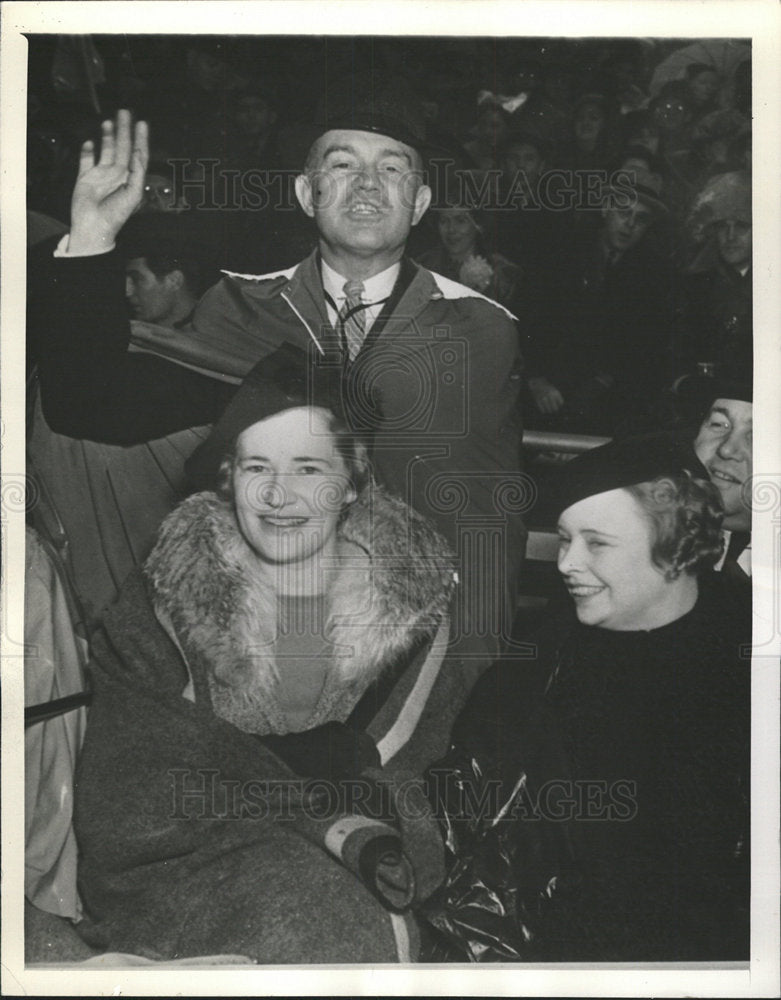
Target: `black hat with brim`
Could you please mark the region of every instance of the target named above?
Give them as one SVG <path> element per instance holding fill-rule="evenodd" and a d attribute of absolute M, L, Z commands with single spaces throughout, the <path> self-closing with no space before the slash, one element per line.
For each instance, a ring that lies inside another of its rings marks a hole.
<path fill-rule="evenodd" d="M 677 387 L 676 394 L 680 402 L 693 417 L 701 419 L 717 399 L 732 400 L 753 403 L 753 384 L 750 378 L 737 376 L 696 374 L 683 379 Z"/>
<path fill-rule="evenodd" d="M 364 131 L 393 138 L 417 150 L 424 146 L 427 140 L 425 118 L 422 107 L 407 87 L 399 83 L 392 87 L 384 80 L 379 79 L 371 74 L 355 74 L 342 78 L 326 88 L 320 100 L 313 122 L 323 132 L 335 130 L 349 130 Z"/>
<path fill-rule="evenodd" d="M 671 432 L 661 432 L 652 434 L 617 440 L 584 453 L 569 462 L 563 472 L 562 480 L 555 492 L 553 509 L 556 516 L 574 504 L 588 497 L 654 480 L 666 476 L 677 477 L 687 472 L 697 479 L 708 480 L 708 473 L 697 458 L 690 443 Z"/>

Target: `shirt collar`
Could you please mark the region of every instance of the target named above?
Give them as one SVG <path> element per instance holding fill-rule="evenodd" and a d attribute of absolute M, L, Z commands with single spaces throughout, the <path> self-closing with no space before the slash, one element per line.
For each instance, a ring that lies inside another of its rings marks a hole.
<path fill-rule="evenodd" d="M 402 261 L 397 261 L 388 268 L 373 277 L 364 280 L 364 290 L 362 298 L 365 302 L 377 302 L 390 296 L 399 274 Z M 345 297 L 343 286 L 347 279 L 332 268 L 321 257 L 321 272 L 324 289 L 338 305 Z"/>

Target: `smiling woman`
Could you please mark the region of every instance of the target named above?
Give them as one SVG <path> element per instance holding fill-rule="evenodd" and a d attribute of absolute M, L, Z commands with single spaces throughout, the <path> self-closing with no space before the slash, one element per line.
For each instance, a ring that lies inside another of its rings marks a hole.
<path fill-rule="evenodd" d="M 433 756 L 422 721 L 430 714 L 447 715 L 451 679 L 442 668 L 454 574 L 449 548 L 421 516 L 373 484 L 363 443 L 342 423 L 338 371 L 308 368 L 306 355 L 288 344 L 255 368 L 214 428 L 204 455 L 218 458 L 220 489 L 193 494 L 166 519 L 141 576 L 131 577 L 95 645 L 95 693 L 78 775 L 76 832 L 82 852 L 80 888 L 89 917 L 78 927 L 92 945 L 167 957 L 217 951 L 245 955 L 259 962 L 393 961 L 415 958 L 418 938 L 410 907 L 430 895 L 441 877 L 443 847 L 414 777 Z M 419 799 L 414 817 L 393 805 L 396 785 Z M 203 775 L 215 776 L 207 795 Z"/>
<path fill-rule="evenodd" d="M 673 444 L 654 455 L 629 441 L 599 448 L 575 463 L 559 498 L 559 568 L 572 600 L 532 637 L 537 662 L 498 663 L 480 679 L 455 726 L 450 754 L 430 770 L 451 825 L 452 864 L 446 884 L 426 906 L 441 948 L 476 960 L 606 961 L 698 961 L 748 958 L 748 870 L 749 668 L 741 659 L 741 644 L 750 637 L 750 617 L 709 572 L 720 550 L 721 507 L 713 484 L 693 478 Z"/>

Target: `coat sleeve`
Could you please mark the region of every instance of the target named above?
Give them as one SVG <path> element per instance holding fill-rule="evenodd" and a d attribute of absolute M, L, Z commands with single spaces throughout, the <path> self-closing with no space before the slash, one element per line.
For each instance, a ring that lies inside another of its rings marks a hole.
<path fill-rule="evenodd" d="M 128 445 L 159 438 L 176 431 L 213 422 L 221 412 L 235 389 L 208 377 L 150 355 L 127 353 L 130 331 L 124 300 L 124 268 L 117 252 L 82 258 L 51 258 L 42 262 L 30 277 L 28 316 L 36 355 L 43 412 L 52 430 L 69 436 L 107 443 Z"/>

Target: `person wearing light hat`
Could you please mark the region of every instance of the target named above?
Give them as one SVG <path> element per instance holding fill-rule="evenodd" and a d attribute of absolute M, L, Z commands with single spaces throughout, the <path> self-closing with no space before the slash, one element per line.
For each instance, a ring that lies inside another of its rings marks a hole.
<path fill-rule="evenodd" d="M 444 540 L 414 511 L 373 483 L 363 442 L 348 430 L 341 407 L 338 371 L 309 363 L 304 353 L 286 344 L 258 365 L 216 425 L 200 459 L 219 471 L 219 490 L 194 493 L 167 517 L 142 571 L 131 574 L 93 643 L 93 698 L 76 780 L 75 829 L 80 848 L 79 887 L 87 916 L 78 929 L 87 942 L 105 949 L 167 958 L 220 953 L 244 955 L 259 963 L 412 961 L 417 955 L 417 932 L 411 909 L 430 895 L 442 877 L 443 848 L 416 777 L 431 756 L 424 720 L 432 713 L 451 723 L 442 694 L 450 596 L 455 585 L 453 558 Z"/>
<path fill-rule="evenodd" d="M 740 654 L 750 635 L 750 613 L 714 585 L 702 586 L 720 552 L 721 507 L 714 485 L 690 471 L 690 461 L 672 438 L 658 437 L 639 450 L 633 441 L 612 443 L 575 461 L 557 497 L 559 543 L 558 568 L 570 597 L 529 640 L 533 658 L 497 664 L 481 678 L 455 725 L 450 754 L 430 771 L 436 798 L 455 824 L 446 882 L 427 907 L 429 918 L 454 955 L 498 961 L 686 961 L 747 960 L 749 952 L 748 779 L 750 751 L 750 665 Z M 469 802 L 484 804 L 483 813 L 463 812 Z"/>
<path fill-rule="evenodd" d="M 750 176 L 741 170 L 720 175 L 705 185 L 695 200 L 689 220 L 690 227 L 701 231 L 706 239 L 703 251 L 689 269 L 683 289 L 683 306 L 676 346 L 681 372 L 692 372 L 697 364 L 708 364 L 714 375 L 751 381 L 753 369 L 753 291 L 752 188 Z"/>
<path fill-rule="evenodd" d="M 133 358 L 122 353 L 123 332 L 115 313 L 105 317 L 113 335 L 86 307 L 74 312 L 72 294 L 54 280 L 46 295 L 48 316 L 42 327 L 58 326 L 56 342 L 50 345 L 42 393 L 44 408 L 56 398 L 60 431 L 67 434 L 78 416 L 78 436 L 131 442 L 217 418 L 220 402 L 263 356 L 284 342 L 308 348 L 340 368 L 345 394 L 361 401 L 360 423 L 376 426 L 372 457 L 377 479 L 433 521 L 459 554 L 462 591 L 454 634 L 462 657 L 453 668 L 464 697 L 479 672 L 490 664 L 509 637 L 525 538 L 521 507 L 524 494 L 519 468 L 521 429 L 517 402 L 522 378 L 519 339 L 512 314 L 475 290 L 421 268 L 403 255 L 408 235 L 425 213 L 432 195 L 421 174 L 426 138 L 421 110 L 402 90 L 351 79 L 325 91 L 305 168 L 295 185 L 301 208 L 318 226 L 318 248 L 304 262 L 269 276 L 228 274 L 199 303 L 186 349 L 199 355 L 180 357 L 168 343 L 159 347 L 164 357 Z M 121 111 L 117 126 L 104 122 L 103 153 L 97 163 L 92 145 L 86 145 L 73 202 L 73 226 L 54 263 L 84 285 L 101 288 L 100 302 L 109 310 L 114 278 L 109 256 L 118 229 L 141 198 L 148 137 L 141 122 L 132 137 L 129 114 Z"/>

